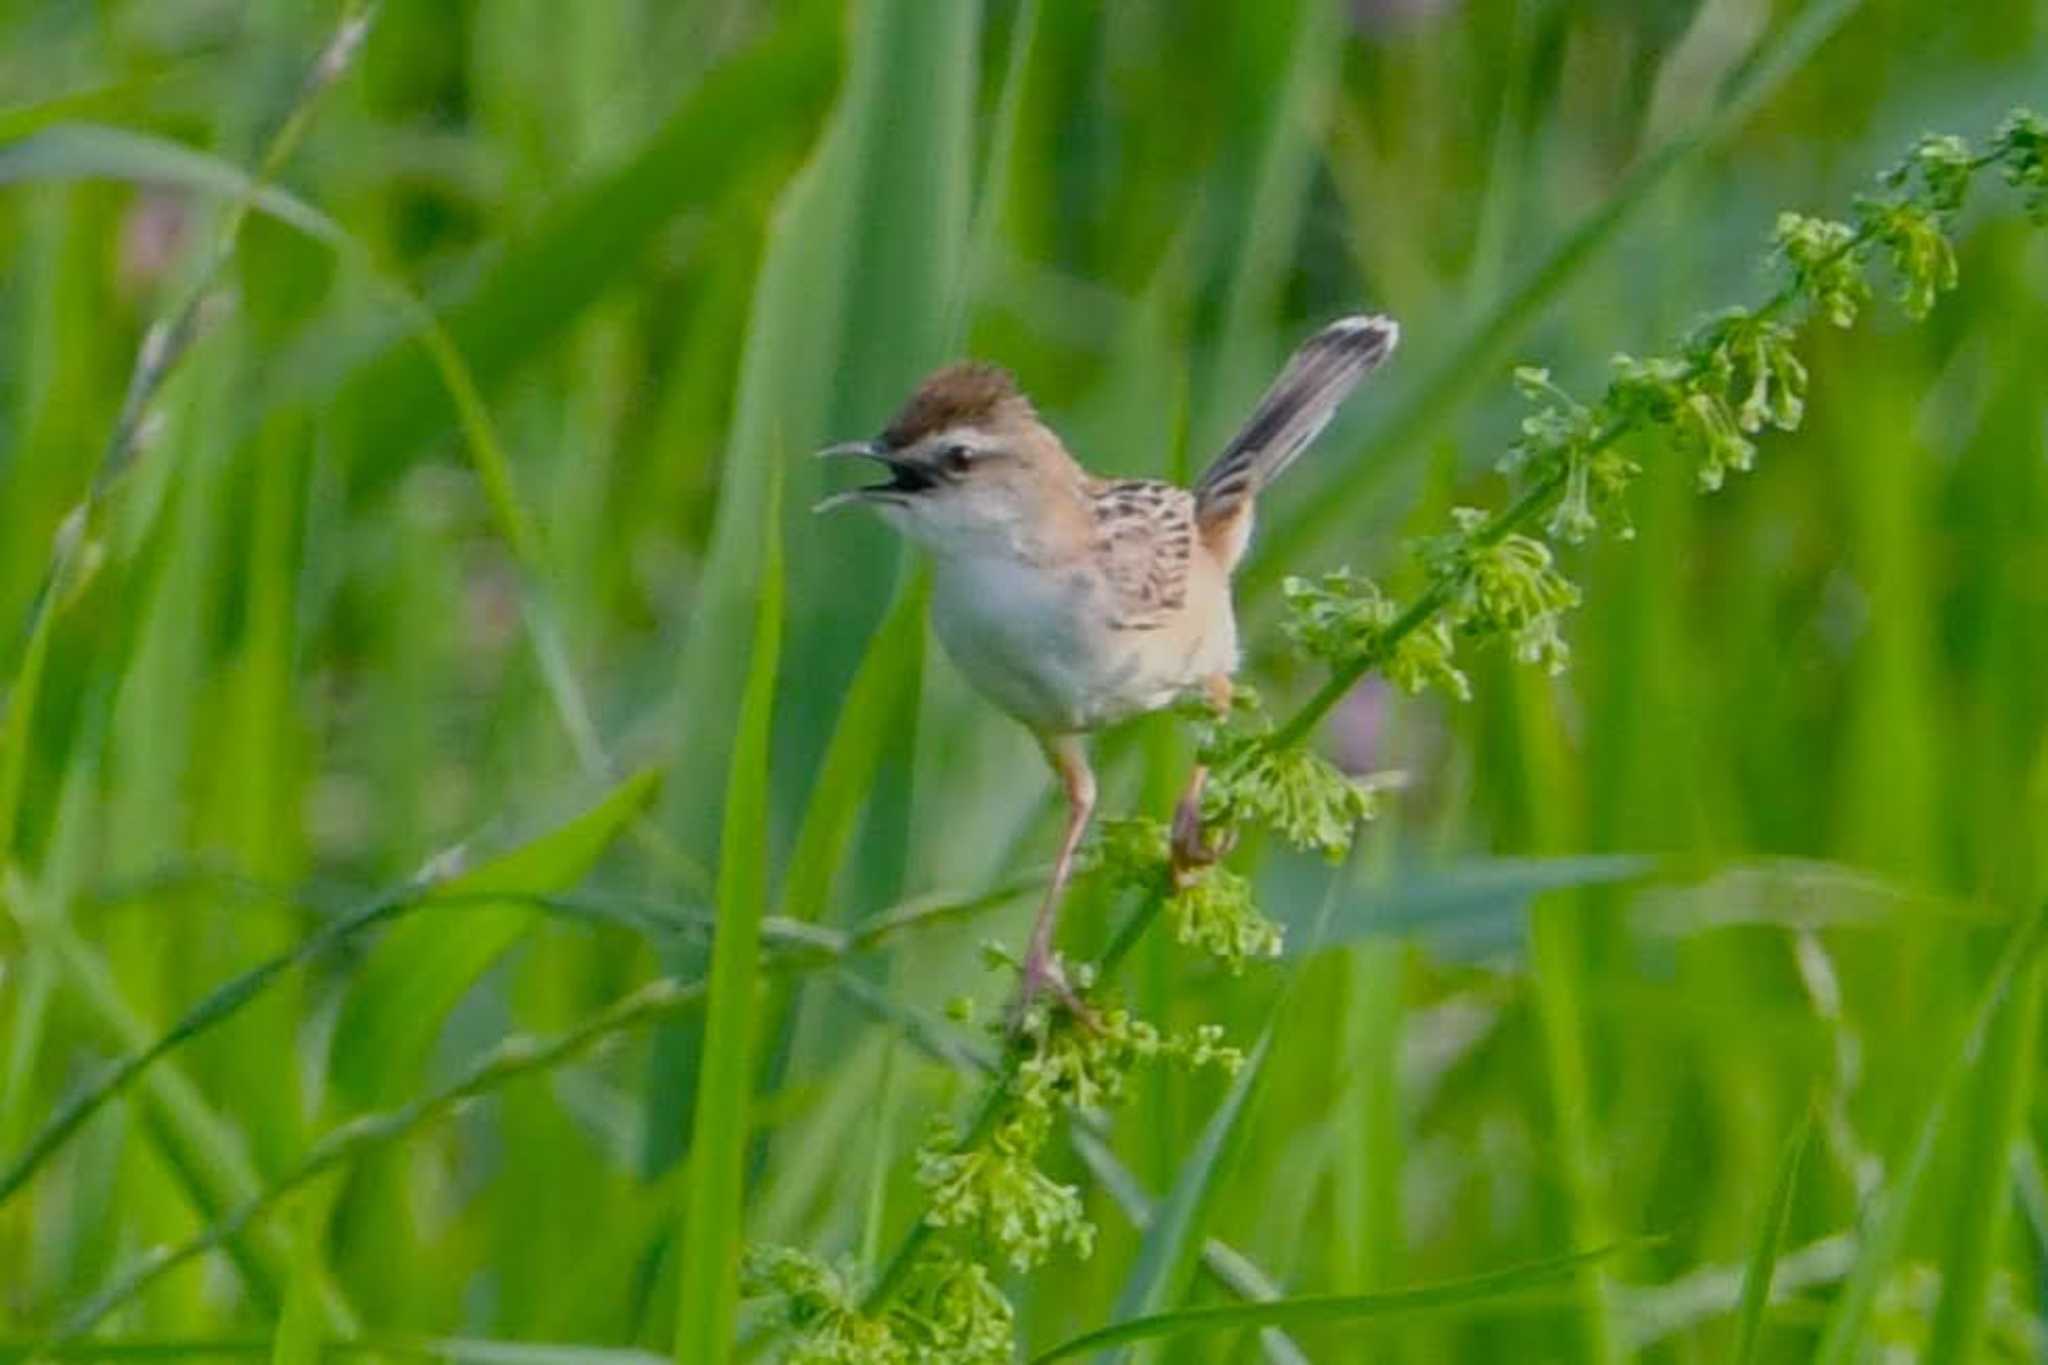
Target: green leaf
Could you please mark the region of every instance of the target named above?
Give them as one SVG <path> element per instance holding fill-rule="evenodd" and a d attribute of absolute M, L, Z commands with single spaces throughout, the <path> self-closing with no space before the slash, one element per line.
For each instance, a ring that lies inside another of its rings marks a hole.
<path fill-rule="evenodd" d="M 333 249 L 342 259 L 367 275 L 386 303 L 405 319 L 429 361 L 436 390 L 450 402 L 499 531 L 525 574 L 522 597 L 531 645 L 561 720 L 588 771 L 602 771 L 603 761 L 587 706 L 566 659 L 552 601 L 539 577 L 543 565 L 540 533 L 520 498 L 510 460 L 461 344 L 426 305 L 400 282 L 382 273 L 372 252 L 325 214 L 275 186 L 254 179 L 233 164 L 166 139 L 115 129 L 69 124 L 44 131 L 0 151 L 0 184 L 12 179 L 56 180 L 97 177 L 179 185 L 247 203 Z M 380 391 L 377 402 L 362 405 L 371 413 L 390 413 L 399 395 Z M 7 800 L 8 759 L 0 753 L 0 802 Z M 10 714 L 28 715 L 26 706 L 10 707 Z M 22 691 L 24 701 L 33 704 L 35 690 Z M 44 611 L 35 619 L 38 636 L 43 629 Z M 45 608 L 62 599 L 46 594 Z M 39 648 L 37 636 L 31 636 L 30 650 Z M 69 591 L 68 582 L 48 591 Z"/>
<path fill-rule="evenodd" d="M 316 1223 L 303 1215 L 292 1229 L 291 1275 L 272 1345 L 270 1365 L 320 1365 L 323 1352 L 324 1323 L 319 1310 L 320 1266 Z"/>
<path fill-rule="evenodd" d="M 783 916 L 808 923 L 822 920 L 833 879 L 838 872 L 893 728 L 892 718 L 905 692 L 915 692 L 923 664 L 924 616 L 930 578 L 921 572 L 906 582 L 872 639 L 848 690 L 816 777 L 788 866 L 782 898 Z"/>
<path fill-rule="evenodd" d="M 1328 471 L 1312 496 L 1290 501 L 1267 524 L 1252 558 L 1239 575 L 1244 597 L 1273 586 L 1289 567 L 1309 561 L 1308 551 L 1330 533 L 1355 523 L 1360 509 L 1405 462 L 1431 449 L 1429 436 L 1451 417 L 1474 388 L 1496 374 L 1505 352 L 1599 257 L 1667 180 L 1685 171 L 1737 131 L 1861 6 L 1862 0 L 1821 0 L 1802 9 L 1749 61 L 1725 100 L 1698 122 L 1641 159 L 1615 190 L 1537 261 L 1519 283 L 1459 336 L 1413 387 L 1408 389 L 1360 449 L 1323 462 Z"/>
<path fill-rule="evenodd" d="M 1847 1365 L 1867 1357 L 1873 1346 L 1872 1316 L 1880 1292 L 1899 1264 L 1919 1201 L 1943 1138 L 1983 1060 L 1988 1040 L 2003 1014 L 2010 1010 L 2017 979 L 2026 976 L 2028 993 L 2048 930 L 2048 908 L 2042 909 L 2017 930 L 1971 1013 L 1971 1018 L 1903 1159 L 1891 1166 L 1891 1177 L 1864 1220 L 1856 1262 L 1834 1305 L 1813 1358 L 1820 1365 Z M 2003 1190 L 2009 1183 L 2002 1160 L 1994 1178 Z"/>
<path fill-rule="evenodd" d="M 815 157 L 787 187 L 776 207 L 755 288 L 709 551 L 696 589 L 673 697 L 679 767 L 690 772 L 727 772 L 746 661 L 731 643 L 748 635 L 760 571 L 762 504 L 770 469 L 789 471 L 789 507 L 803 509 L 823 477 L 806 453 L 847 434 L 844 422 L 870 432 L 923 367 L 941 359 L 946 305 L 957 279 L 968 193 L 966 174 L 978 5 L 876 0 L 855 14 L 844 89 Z M 788 541 L 790 677 L 833 680 L 855 670 L 857 642 L 900 574 L 905 555 L 885 529 L 849 514 L 809 519 Z M 699 1044 L 688 1025 L 664 1030 L 650 1059 L 644 1165 L 649 1175 L 666 1168 L 689 1128 Z M 787 689 L 780 747 L 806 773 L 828 741 L 830 690 L 815 686 Z M 717 836 L 716 804 L 686 800 L 678 787 L 663 808 L 662 825 L 688 855 L 707 861 Z M 884 764 L 885 781 L 870 802 L 907 824 L 908 775 Z M 887 882 L 903 851 L 885 830 L 863 854 Z M 679 952 L 668 969 L 686 975 L 699 969 L 698 958 Z M 943 79 L 904 81 L 905 71 L 942 72 Z"/>
<path fill-rule="evenodd" d="M 750 1115 L 761 930 L 767 895 L 769 754 L 782 627 L 784 581 L 780 526 L 780 469 L 772 465 L 758 529 L 762 556 L 748 680 L 739 713 L 723 807 L 716 926 L 712 950 L 703 1052 L 693 1128 L 687 1202 L 680 1239 L 682 1270 L 675 1355 L 685 1365 L 728 1360 L 733 1337 L 743 1236 L 743 1163 Z"/>
<path fill-rule="evenodd" d="M 1776 1179 L 1745 1268 L 1737 1317 L 1737 1365 L 1747 1365 L 1756 1360 L 1761 1331 L 1769 1302 L 1773 1278 L 1801 1172 L 1815 1130 L 1815 1114 L 1809 1109 L 1786 1144 Z"/>
<path fill-rule="evenodd" d="M 1378 936 L 1415 936 L 1430 944 L 1432 951 L 1452 956 L 1485 955 L 1518 945 L 1524 936 L 1528 902 L 1547 891 L 1630 882 L 1654 873 L 1658 862 L 1649 856 L 1616 854 L 1539 858 L 1472 858 L 1436 865 L 1398 866 L 1351 892 L 1323 947 Z M 1300 898 L 1281 894 L 1272 898 L 1280 906 Z M 1304 937 L 1290 933 L 1290 939 L 1307 944 Z"/>
<path fill-rule="evenodd" d="M 0 184 L 32 181 L 57 182 L 91 179 L 113 179 L 152 184 L 169 184 L 210 193 L 225 199 L 247 198 L 257 210 L 341 252 L 360 254 L 346 232 L 333 219 L 283 189 L 258 181 L 232 163 L 163 138 L 122 129 L 88 124 L 65 124 L 51 127 L 0 148 Z"/>
<path fill-rule="evenodd" d="M 2018 1144 L 2028 1141 L 2026 1119 L 2035 1090 L 2034 1071 L 2042 985 L 2039 964 L 2024 966 L 1988 1037 L 1981 1066 L 1968 1095 L 1968 1118 L 1959 1135 L 1960 1153 L 1956 1164 L 1961 1194 L 1951 1204 L 1940 1297 L 1936 1305 L 1925 1358 L 1931 1361 L 1973 1361 L 1979 1359 L 2010 1220 L 2013 1182 L 2007 1177 Z"/>
<path fill-rule="evenodd" d="M 529 233 L 508 244 L 468 295 L 448 308 L 444 324 L 451 343 L 469 360 L 480 389 L 487 391 L 540 352 L 588 306 L 630 277 L 660 233 L 683 214 L 719 203 L 764 170 L 777 170 L 810 138 L 837 76 L 838 25 L 818 22 L 818 6 L 802 7 L 752 50 L 719 64 L 681 101 L 646 142 L 617 168 L 565 196 Z M 372 483 L 395 474 L 421 443 L 450 425 L 458 414 L 427 358 L 407 346 L 396 346 L 352 370 L 323 402 L 339 400 L 361 416 L 354 444 L 368 459 L 352 472 Z"/>
<path fill-rule="evenodd" d="M 1286 1328 L 1454 1314 L 1486 1309 L 1499 1310 L 1533 1303 L 1530 1292 L 1566 1280 L 1586 1266 L 1616 1254 L 1622 1248 L 1612 1247 L 1548 1260 L 1462 1279 L 1372 1294 L 1299 1297 L 1274 1301 L 1181 1309 L 1099 1329 L 1071 1339 L 1033 1358 L 1030 1365 L 1046 1365 L 1091 1351 L 1138 1341 L 1274 1326 Z M 1549 1299 L 1533 1299 L 1534 1303 L 1549 1306 Z"/>
<path fill-rule="evenodd" d="M 489 966 L 531 928 L 541 911 L 526 903 L 485 901 L 411 919 L 395 927 L 371 952 L 356 976 L 335 1031 L 329 1054 L 333 1081 L 344 1104 L 354 1109 L 384 1103 L 413 1089 L 447 1014 Z M 429 900 L 474 902 L 494 894 L 531 896 L 565 889 L 577 883 L 656 792 L 660 774 L 648 769 L 625 779 L 586 811 L 546 834 L 440 883 Z"/>
<path fill-rule="evenodd" d="M 549 1343 L 450 1337 L 360 1337 L 323 1342 L 321 1359 L 379 1358 L 449 1362 L 455 1365 L 660 1365 L 664 1358 L 642 1350 Z M 260 1359 L 273 1351 L 270 1342 L 258 1337 L 190 1337 L 115 1337 L 68 1343 L 0 1340 L 0 1365 L 17 1361 L 189 1361 L 211 1359 Z"/>
<path fill-rule="evenodd" d="M 1187 1157 L 1165 1198 L 1156 1206 L 1132 1268 L 1113 1311 L 1115 1318 L 1126 1323 L 1142 1321 L 1185 1295 L 1204 1245 L 1206 1218 L 1218 1194 L 1218 1181 L 1243 1135 L 1242 1122 L 1271 1050 L 1270 1029 L 1257 1044 Z M 1103 1365 L 1121 1358 L 1121 1353 L 1104 1352 Z"/>

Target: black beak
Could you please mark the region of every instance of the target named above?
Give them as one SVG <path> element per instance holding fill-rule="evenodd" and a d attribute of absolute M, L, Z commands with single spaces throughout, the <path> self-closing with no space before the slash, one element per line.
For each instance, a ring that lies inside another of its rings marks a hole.
<path fill-rule="evenodd" d="M 887 481 L 841 492 L 821 500 L 812 510 L 820 513 L 841 505 L 858 502 L 899 501 L 934 486 L 935 480 L 921 464 L 900 458 L 874 441 L 856 441 L 833 445 L 817 452 L 819 458 L 858 457 L 874 461 L 886 467 L 891 477 Z"/>

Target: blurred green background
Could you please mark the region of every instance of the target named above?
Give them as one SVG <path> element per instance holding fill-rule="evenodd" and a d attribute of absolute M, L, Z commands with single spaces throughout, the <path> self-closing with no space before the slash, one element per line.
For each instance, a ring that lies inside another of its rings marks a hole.
<path fill-rule="evenodd" d="M 878 524 L 807 512 L 825 487 L 807 451 L 876 430 L 918 374 L 956 353 L 1000 359 L 1097 470 L 1178 477 L 1207 461 L 1296 338 L 1340 312 L 1396 314 L 1405 345 L 1271 501 L 1240 589 L 1253 680 L 1283 704 L 1316 685 L 1276 629 L 1279 577 L 1343 564 L 1400 578 L 1404 542 L 1504 493 L 1493 467 L 1522 413 L 1505 378 L 1525 358 L 1592 392 L 1612 352 L 1658 350 L 1706 309 L 1763 296 L 1762 246 L 1779 209 L 1838 214 L 1924 128 L 1983 136 L 2011 103 L 2048 98 L 2048 4 L 1892 0 L 1040 0 L 503 0 L 389 4 L 275 180 L 291 198 L 251 217 L 212 277 L 234 167 L 254 168 L 341 10 L 292 0 L 0 0 L 0 753 L 0 1160 L 212 989 L 413 878 L 524 848 L 490 891 L 341 935 L 100 1108 L 0 1204 L 0 1349 L 49 1332 L 151 1249 L 193 1238 L 296 1169 L 339 1124 L 438 1094 L 509 1032 L 559 1033 L 659 973 L 701 977 L 736 722 L 776 518 L 788 570 L 764 830 L 771 951 L 813 924 L 830 944 L 906 904 L 963 906 L 761 991 L 746 1236 L 854 1256 L 916 1215 L 909 1149 L 971 1093 L 935 1011 L 958 993 L 1000 998 L 976 945 L 1020 938 L 1057 822 L 1028 736 L 973 697 L 924 634 L 916 564 Z M 2002 942 L 2048 891 L 2048 250 L 1994 189 L 1962 221 L 1962 286 L 1920 327 L 1887 309 L 1812 344 L 1812 417 L 1712 500 L 1678 460 L 1645 451 L 1632 539 L 1566 555 L 1587 596 L 1560 680 L 1483 659 L 1470 704 L 1407 700 L 1370 681 L 1325 727 L 1330 753 L 1411 779 L 1345 868 L 1245 850 L 1303 968 L 1229 979 L 1155 932 L 1132 959 L 1131 1002 L 1161 1022 L 1276 1028 L 1270 1063 L 1199 1226 L 1285 1294 L 1364 1293 L 1625 1241 L 1596 1276 L 1486 1311 L 1169 1343 L 1163 1361 L 1731 1360 L 1738 1289 L 1792 1134 L 1814 1113 L 1760 1359 L 1809 1360 L 1846 1300 L 1868 1302 L 1837 1359 L 2039 1359 L 2048 1232 L 2031 961 L 1988 998 Z M 668 1352 L 701 1028 L 685 1009 L 369 1140 L 99 1325 L 115 1337 L 267 1353 L 273 1333 L 538 1341 Z M 1216 1079 L 1157 1076 L 1118 1114 L 1109 1147 L 1059 1156 L 1104 1231 L 1097 1252 L 1008 1285 L 1035 1349 L 1110 1320 L 1140 1243 L 1129 1200 L 1169 1189 L 1222 1091 Z M 145 327 L 199 288 L 198 329 L 52 594 L 45 575 L 112 435 Z M 1166 809 L 1190 754 L 1163 719 L 1098 744 L 1108 813 Z M 408 293 L 441 317 L 460 363 L 436 369 Z M 1081 900 L 1068 919 L 1074 948 L 1100 946 L 1110 911 Z M 446 378 L 468 373 L 482 396 L 465 429 Z"/>

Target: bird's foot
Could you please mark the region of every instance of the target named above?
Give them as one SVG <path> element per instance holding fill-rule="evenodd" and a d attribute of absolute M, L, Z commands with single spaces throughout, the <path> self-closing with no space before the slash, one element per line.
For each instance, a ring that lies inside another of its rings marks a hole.
<path fill-rule="evenodd" d="M 1049 1021 L 1044 1013 L 1049 1004 L 1065 1011 L 1068 1016 L 1091 1030 L 1098 1026 L 1095 1013 L 1070 981 L 1058 955 L 1047 949 L 1030 953 L 1022 965 L 1017 996 L 1011 1008 L 1010 1033 L 1017 1037 L 1041 1034 Z"/>
<path fill-rule="evenodd" d="M 1171 831 L 1172 867 L 1177 883 L 1182 874 L 1210 866 L 1225 858 L 1236 845 L 1235 830 L 1226 828 L 1212 838 L 1202 821 L 1199 798 L 1191 794 L 1190 798 L 1182 800 L 1176 808 Z"/>

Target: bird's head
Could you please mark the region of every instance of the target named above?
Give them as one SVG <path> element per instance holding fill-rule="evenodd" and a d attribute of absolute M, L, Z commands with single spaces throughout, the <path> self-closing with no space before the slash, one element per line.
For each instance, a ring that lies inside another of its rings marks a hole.
<path fill-rule="evenodd" d="M 885 481 L 835 494 L 818 504 L 818 512 L 845 505 L 871 506 L 897 530 L 940 554 L 989 554 L 1026 549 L 1065 522 L 1086 476 L 1003 369 L 982 363 L 960 363 L 941 368 L 923 381 L 877 439 L 834 445 L 819 453 L 826 457 L 854 457 L 873 461 L 887 473 Z"/>

